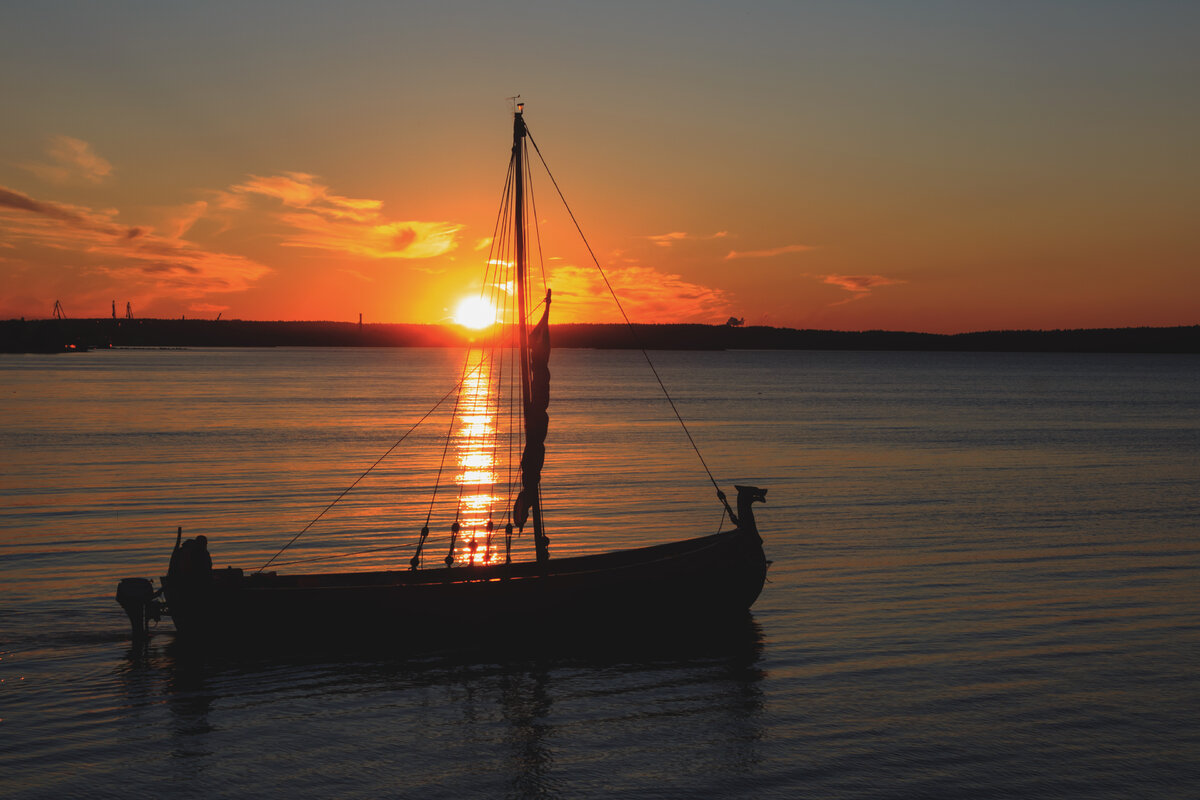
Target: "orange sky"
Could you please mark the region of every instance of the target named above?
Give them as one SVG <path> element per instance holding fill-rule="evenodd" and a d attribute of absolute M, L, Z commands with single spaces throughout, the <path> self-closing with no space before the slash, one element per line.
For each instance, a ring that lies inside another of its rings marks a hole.
<path fill-rule="evenodd" d="M 755 1 L 726 8 L 688 3 L 570 5 L 515 2 L 504 7 L 451 2 L 434 9 L 302 3 L 282 18 L 270 4 L 17 4 L 0 12 L 0 75 L 9 112 L 0 152 L 0 317 L 47 317 L 58 299 L 70 317 L 108 316 L 112 305 L 150 316 L 439 322 L 449 320 L 462 296 L 478 292 L 507 163 L 511 127 L 507 97 L 522 92 L 529 127 L 635 322 L 722 322 L 730 316 L 778 326 L 933 331 L 1200 324 L 1200 239 L 1194 219 L 1200 192 L 1200 6 L 1177 4 L 772 3 Z M 587 255 L 543 176 L 534 184 L 557 321 L 616 321 Z"/>

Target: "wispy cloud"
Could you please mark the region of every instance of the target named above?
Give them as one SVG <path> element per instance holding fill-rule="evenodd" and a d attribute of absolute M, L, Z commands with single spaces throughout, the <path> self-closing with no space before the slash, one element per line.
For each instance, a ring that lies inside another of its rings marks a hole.
<path fill-rule="evenodd" d="M 113 220 L 114 212 L 98 212 L 82 207 L 36 199 L 25 194 L 0 186 L 0 216 L 8 221 L 9 234 L 18 239 L 44 239 L 47 246 L 68 247 L 72 242 L 105 243 L 115 240 L 132 241 L 145 233 L 142 228 L 118 225 Z M 46 233 L 55 229 L 62 238 L 59 242 Z"/>
<path fill-rule="evenodd" d="M 725 257 L 726 260 L 749 258 L 767 258 L 792 253 L 806 252 L 815 249 L 811 245 L 793 244 L 764 250 L 744 251 L 737 251 L 731 250 Z"/>
<path fill-rule="evenodd" d="M 385 214 L 383 201 L 338 194 L 316 176 L 301 171 L 251 175 L 225 188 L 205 190 L 199 198 L 172 208 L 157 209 L 152 224 L 124 225 L 119 209 L 71 204 L 0 186 L 0 247 L 10 274 L 23 274 L 28 290 L 20 303 L 35 305 L 41 295 L 67 285 L 77 299 L 94 305 L 96 298 L 117 290 L 143 307 L 179 305 L 179 300 L 192 300 L 195 308 L 207 311 L 225 308 L 213 293 L 234 293 L 254 287 L 277 266 L 289 275 L 300 272 L 293 254 L 300 247 L 337 257 L 331 267 L 364 283 L 378 279 L 372 263 L 405 261 L 407 270 L 436 273 L 447 268 L 438 258 L 458 248 L 463 225 L 449 221 L 398 220 Z M 99 182 L 113 171 L 110 163 L 97 155 L 85 141 L 56 136 L 47 151 L 48 157 L 25 168 L 54 183 Z M 5 297 L 6 307 L 16 308 L 15 293 Z"/>
<path fill-rule="evenodd" d="M 606 272 L 609 282 L 620 298 L 626 312 L 633 321 L 676 322 L 706 322 L 723 321 L 728 317 L 730 303 L 725 291 L 685 281 L 681 276 L 662 272 L 643 266 L 609 268 Z M 595 269 L 572 266 L 560 266 L 552 269 L 549 280 L 553 287 L 556 304 L 561 313 L 559 319 L 575 322 L 615 321 L 620 317 L 600 276 Z"/>
<path fill-rule="evenodd" d="M 184 206 L 171 216 L 167 223 L 168 235 L 174 238 L 181 238 L 187 234 L 199 219 L 203 217 L 208 210 L 210 204 L 202 199 Z"/>
<path fill-rule="evenodd" d="M 148 254 L 126 254 L 131 261 L 124 264 L 96 267 L 98 272 L 120 280 L 138 283 L 150 283 L 157 292 L 171 294 L 182 297 L 198 297 L 211 293 L 237 292 L 246 290 L 270 270 L 266 267 L 242 256 L 205 251 L 197 248 L 179 247 L 158 260 L 149 260 Z"/>
<path fill-rule="evenodd" d="M 700 241 L 724 238 L 729 235 L 727 231 L 719 231 L 713 234 L 707 235 L 692 235 L 685 232 L 677 231 L 664 234 L 646 236 L 645 238 L 651 241 L 658 246 L 663 247 L 670 247 L 676 242 L 688 240 L 696 240 Z"/>
<path fill-rule="evenodd" d="M 62 135 L 57 135 L 50 138 L 44 153 L 50 158 L 49 162 L 27 162 L 20 165 L 25 170 L 48 182 L 62 184 L 77 181 L 96 184 L 100 183 L 110 175 L 113 169 L 111 163 L 94 152 L 90 144 L 82 140 Z"/>
<path fill-rule="evenodd" d="M 838 301 L 831 305 L 840 305 L 855 301 L 864 297 L 876 287 L 906 283 L 902 280 L 890 278 L 879 275 L 853 275 L 827 274 L 815 276 L 821 279 L 823 283 L 834 285 L 853 293 L 851 297 Z"/>
<path fill-rule="evenodd" d="M 246 289 L 269 271 L 268 267 L 241 256 L 207 250 L 178 237 L 158 235 L 152 228 L 121 225 L 114 220 L 116 211 L 100 212 L 82 207 L 40 200 L 0 186 L 0 226 L 9 240 L 31 247 L 65 252 L 78 267 L 143 285 L 148 284 L 193 298 L 209 292 L 226 292 Z"/>
<path fill-rule="evenodd" d="M 343 267 L 339 269 L 339 272 L 346 274 L 364 282 L 374 282 L 374 278 L 358 270 Z"/>
<path fill-rule="evenodd" d="M 290 172 L 273 176 L 254 176 L 218 195 L 216 207 L 224 212 L 244 212 L 250 210 L 243 199 L 251 195 L 277 200 L 285 209 L 270 212 L 271 217 L 285 229 L 279 236 L 282 246 L 318 249 L 376 259 L 427 259 L 446 254 L 457 247 L 457 234 L 464 227 L 458 223 L 423 221 L 398 221 L 386 219 L 382 212 L 382 201 L 346 197 L 334 194 L 314 176 L 305 173 Z"/>
<path fill-rule="evenodd" d="M 377 218 L 382 208 L 382 201 L 370 199 L 355 199 L 332 194 L 327 186 L 318 183 L 316 177 L 307 173 L 287 172 L 281 175 L 263 177 L 252 175 L 246 182 L 231 187 L 230 191 L 237 193 L 257 194 L 278 199 L 286 206 L 305 209 L 318 214 L 336 219 L 347 219 L 359 222 L 369 222 Z"/>
<path fill-rule="evenodd" d="M 830 274 L 819 276 L 824 283 L 838 286 L 852 292 L 865 293 L 878 286 L 899 284 L 905 281 L 878 275 L 851 275 Z"/>
<path fill-rule="evenodd" d="M 365 225 L 331 221 L 319 216 L 298 214 L 284 214 L 277 218 L 293 230 L 281 242 L 282 246 L 322 249 L 378 259 L 400 258 L 407 259 L 424 259 L 443 255 L 456 247 L 455 235 L 463 226 L 449 223 L 409 221 Z"/>
<path fill-rule="evenodd" d="M 658 246 L 667 247 L 671 246 L 674 242 L 687 239 L 688 235 L 684 232 L 671 232 L 664 234 L 647 236 L 646 238 L 653 242 Z"/>

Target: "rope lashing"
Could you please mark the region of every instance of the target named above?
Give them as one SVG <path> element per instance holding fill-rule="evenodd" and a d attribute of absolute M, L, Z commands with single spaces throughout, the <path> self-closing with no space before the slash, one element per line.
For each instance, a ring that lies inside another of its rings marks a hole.
<path fill-rule="evenodd" d="M 451 526 L 451 534 L 450 547 L 447 555 L 444 560 L 447 567 L 453 566 L 454 558 L 454 551 L 457 543 L 457 539 L 460 529 L 460 525 L 458 521 L 455 521 Z"/>
<path fill-rule="evenodd" d="M 730 506 L 727 500 L 725 493 L 718 488 L 717 492 L 717 496 L 733 524 L 736 526 L 740 525 L 739 520 Z"/>
<path fill-rule="evenodd" d="M 489 518 L 486 524 L 485 529 L 486 534 L 484 559 L 485 561 L 489 558 L 492 551 L 492 541 L 494 529 L 494 525 L 492 519 Z"/>
<path fill-rule="evenodd" d="M 420 538 L 414 555 L 410 561 L 410 570 L 417 570 L 419 567 L 421 552 L 424 545 L 429 534 L 429 527 L 427 525 L 422 527 L 420 534 Z"/>

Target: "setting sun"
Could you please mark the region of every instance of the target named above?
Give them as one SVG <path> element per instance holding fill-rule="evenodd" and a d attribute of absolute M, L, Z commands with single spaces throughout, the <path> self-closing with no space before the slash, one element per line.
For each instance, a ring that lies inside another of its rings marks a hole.
<path fill-rule="evenodd" d="M 457 324 L 474 329 L 482 329 L 496 322 L 496 310 L 490 302 L 480 297 L 475 296 L 462 299 L 455 310 L 454 320 Z"/>

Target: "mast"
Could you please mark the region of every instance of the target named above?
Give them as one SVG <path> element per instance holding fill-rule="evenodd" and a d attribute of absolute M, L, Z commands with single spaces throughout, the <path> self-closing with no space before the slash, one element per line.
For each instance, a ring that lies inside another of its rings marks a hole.
<path fill-rule="evenodd" d="M 526 429 L 527 443 L 530 436 L 528 426 L 534 394 L 528 326 L 527 257 L 524 184 L 526 126 L 523 117 L 523 103 L 518 103 L 514 115 L 513 149 L 515 202 L 514 209 L 518 327 L 523 415 L 527 422 Z M 547 538 L 544 533 L 540 504 L 540 493 L 536 485 L 532 488 L 528 498 L 530 514 L 532 518 L 537 561 L 544 561 L 549 558 Z M 523 457 L 522 470 L 526 469 L 527 465 Z M 540 458 L 537 470 L 540 477 Z M 544 428 L 540 437 L 544 438 Z"/>
<path fill-rule="evenodd" d="M 522 400 L 522 409 L 528 406 L 530 391 L 530 372 L 528 360 L 527 303 L 526 288 L 526 252 L 524 218 L 524 141 L 526 130 L 523 118 L 523 103 L 518 103 L 514 118 L 514 124 L 512 158 L 514 164 L 515 190 L 514 215 L 516 262 L 517 312 L 518 320 Z"/>

